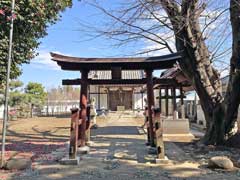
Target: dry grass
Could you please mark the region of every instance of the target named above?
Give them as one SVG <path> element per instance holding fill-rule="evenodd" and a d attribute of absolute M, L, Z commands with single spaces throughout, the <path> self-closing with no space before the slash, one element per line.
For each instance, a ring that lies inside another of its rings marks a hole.
<path fill-rule="evenodd" d="M 63 118 L 47 117 L 48 118 L 43 117 L 39 118 L 35 117 L 37 118 L 25 119 L 20 119 L 12 121 L 9 122 L 7 136 L 7 142 L 16 141 L 65 141 L 68 139 L 69 135 L 69 129 L 70 119 L 68 118 Z M 2 122 L 0 126 L 0 127 L 2 131 Z"/>

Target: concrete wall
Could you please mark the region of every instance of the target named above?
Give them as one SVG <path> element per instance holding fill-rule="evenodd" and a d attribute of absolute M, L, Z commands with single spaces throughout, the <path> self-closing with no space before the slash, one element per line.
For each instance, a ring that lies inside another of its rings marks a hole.
<path fill-rule="evenodd" d="M 206 122 L 203 111 L 200 105 L 197 105 L 197 123 L 206 127 Z M 238 114 L 238 122 L 236 124 L 236 129 L 235 130 L 239 129 L 240 131 L 240 109 L 239 107 Z"/>
<path fill-rule="evenodd" d="M 147 96 L 146 94 L 143 94 L 143 98 L 142 99 L 142 94 L 134 94 L 133 97 L 134 95 L 133 100 L 133 105 L 134 109 L 139 109 L 137 108 L 144 109 L 145 105 L 144 98 L 148 97 Z"/>
<path fill-rule="evenodd" d="M 70 113 L 72 108 L 77 108 L 79 107 L 79 103 L 80 102 L 76 101 L 70 103 L 69 101 L 54 102 L 50 102 L 49 100 L 49 106 L 45 105 L 41 111 L 43 114 L 47 114 L 47 112 L 50 116 L 51 114 L 54 115 L 60 113 Z"/>

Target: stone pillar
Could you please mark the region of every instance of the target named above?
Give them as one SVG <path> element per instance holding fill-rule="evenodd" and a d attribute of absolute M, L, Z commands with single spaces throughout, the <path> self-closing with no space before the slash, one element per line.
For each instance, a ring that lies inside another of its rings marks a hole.
<path fill-rule="evenodd" d="M 156 117 L 155 125 L 156 141 L 157 155 L 157 159 L 165 159 L 164 141 L 163 140 L 163 125 L 161 117 L 161 113 L 155 112 L 155 119 Z"/>
<path fill-rule="evenodd" d="M 78 133 L 79 117 L 79 109 L 77 108 L 73 108 L 75 109 L 71 109 L 71 121 L 70 134 L 70 138 L 69 155 L 69 159 L 76 159 L 77 155 L 78 139 Z"/>

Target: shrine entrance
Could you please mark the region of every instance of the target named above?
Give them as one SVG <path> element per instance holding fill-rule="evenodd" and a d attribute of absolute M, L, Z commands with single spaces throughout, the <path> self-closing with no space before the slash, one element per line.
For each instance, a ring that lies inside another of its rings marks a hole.
<path fill-rule="evenodd" d="M 178 61 L 182 59 L 181 54 L 177 53 L 168 55 L 152 57 L 120 58 L 81 58 L 66 56 L 54 53 L 50 53 L 54 62 L 55 60 L 62 70 L 79 71 L 81 72 L 81 79 L 63 80 L 63 85 L 81 85 L 80 104 L 79 109 L 72 110 L 71 131 L 69 157 L 73 159 L 76 158 L 77 152 L 77 147 L 84 147 L 86 144 L 86 136 L 85 132 L 90 129 L 87 123 L 87 112 L 89 89 L 89 85 L 112 85 L 117 87 L 121 85 L 142 85 L 146 86 L 147 96 L 147 110 L 149 129 L 148 127 L 149 142 L 152 147 L 157 147 L 158 155 L 159 159 L 164 157 L 164 151 L 162 131 L 162 125 L 160 119 L 160 115 L 154 116 L 154 85 L 161 85 L 178 86 L 178 82 L 175 79 L 153 78 L 153 70 L 168 69 L 174 66 Z M 104 70 L 111 71 L 111 79 L 91 79 L 88 75 L 91 70 L 97 70 L 99 71 Z M 140 79 L 123 78 L 122 72 L 128 70 L 144 70 L 144 77 Z M 129 93 L 123 93 L 124 95 L 120 96 L 119 93 L 112 93 L 111 97 L 120 100 L 121 104 L 129 104 L 131 107 L 131 98 Z M 111 108 L 116 109 L 117 103 L 111 104 Z"/>
<path fill-rule="evenodd" d="M 133 92 L 131 91 L 115 90 L 117 91 L 109 91 L 109 100 L 110 98 L 109 104 L 109 108 L 111 111 L 115 111 L 119 110 L 120 107 L 120 110 L 122 106 L 123 109 L 122 110 L 128 110 L 132 109 L 132 100 Z"/>

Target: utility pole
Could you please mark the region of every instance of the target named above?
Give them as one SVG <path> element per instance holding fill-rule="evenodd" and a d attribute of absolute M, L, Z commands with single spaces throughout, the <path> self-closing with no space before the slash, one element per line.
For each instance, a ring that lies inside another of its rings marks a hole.
<path fill-rule="evenodd" d="M 8 117 L 8 108 L 9 90 L 9 86 L 10 72 L 11 68 L 12 54 L 12 48 L 13 32 L 14 16 L 15 0 L 12 0 L 11 11 L 11 22 L 10 29 L 9 42 L 8 59 L 7 70 L 6 81 L 5 96 L 4 111 L 4 115 L 2 131 L 2 142 L 1 159 L 1 167 L 3 167 L 5 163 L 5 146 L 6 136 L 6 132 Z"/>

